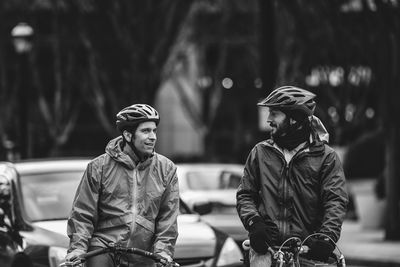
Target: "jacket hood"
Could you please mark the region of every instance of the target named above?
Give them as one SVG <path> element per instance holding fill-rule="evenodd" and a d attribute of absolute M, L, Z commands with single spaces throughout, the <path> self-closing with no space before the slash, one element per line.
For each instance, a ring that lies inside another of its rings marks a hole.
<path fill-rule="evenodd" d="M 310 141 L 311 143 L 315 143 L 317 140 L 317 144 L 321 144 L 319 146 L 323 144 L 324 143 L 329 143 L 329 134 L 322 122 L 319 118 L 313 115 L 309 117 L 310 122 L 311 126 L 311 130 Z M 261 142 L 262 143 L 271 146 L 273 146 L 275 142 L 274 142 L 272 138 L 266 140 Z"/>
<path fill-rule="evenodd" d="M 110 140 L 105 149 L 105 151 L 112 159 L 125 165 L 129 168 L 132 169 L 134 168 L 136 164 L 134 162 L 129 156 L 129 155 L 124 152 L 121 147 L 122 147 L 122 136 L 120 136 L 111 140 Z"/>
<path fill-rule="evenodd" d="M 325 127 L 319 118 L 313 115 L 313 116 L 310 117 L 311 127 L 313 131 L 314 131 L 321 141 L 328 143 L 329 143 L 329 134 Z"/>
<path fill-rule="evenodd" d="M 127 152 L 122 149 L 122 144 L 123 140 L 121 135 L 119 137 L 112 139 L 107 145 L 105 151 L 112 159 L 123 164 L 128 168 L 133 170 L 136 166 L 140 169 L 144 169 L 150 165 L 152 161 L 154 154 L 142 162 L 139 162 L 139 159 L 136 154 L 132 151 L 132 157 L 127 154 Z"/>

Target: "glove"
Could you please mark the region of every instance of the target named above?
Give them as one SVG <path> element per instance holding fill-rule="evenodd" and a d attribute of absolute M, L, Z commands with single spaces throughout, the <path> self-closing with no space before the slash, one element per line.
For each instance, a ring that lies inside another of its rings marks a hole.
<path fill-rule="evenodd" d="M 327 262 L 328 260 L 335 248 L 334 244 L 329 239 L 325 237 L 326 238 L 315 238 L 311 240 L 310 249 L 307 256 L 311 259 L 323 262 Z"/>
<path fill-rule="evenodd" d="M 259 254 L 266 254 L 268 250 L 269 246 L 276 242 L 278 235 L 278 229 L 275 223 L 271 221 L 265 221 L 260 217 L 256 217 L 249 222 L 249 233 L 250 245 L 253 250 Z"/>

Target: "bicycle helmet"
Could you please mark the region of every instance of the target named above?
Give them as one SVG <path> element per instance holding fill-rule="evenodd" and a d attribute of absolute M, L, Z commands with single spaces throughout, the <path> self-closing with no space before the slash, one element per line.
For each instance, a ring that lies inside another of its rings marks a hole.
<path fill-rule="evenodd" d="M 134 104 L 123 109 L 117 113 L 116 118 L 116 123 L 117 127 L 121 132 L 127 128 L 136 127 L 139 123 L 147 121 L 154 121 L 158 125 L 160 118 L 159 114 L 154 108 L 149 105 L 145 104 Z"/>
<path fill-rule="evenodd" d="M 293 86 L 283 86 L 276 89 L 270 93 L 267 97 L 256 105 L 263 106 L 272 107 L 280 110 L 295 111 L 299 111 L 305 115 L 309 116 L 313 115 L 316 104 L 313 99 L 317 96 L 316 95 L 306 90 Z"/>

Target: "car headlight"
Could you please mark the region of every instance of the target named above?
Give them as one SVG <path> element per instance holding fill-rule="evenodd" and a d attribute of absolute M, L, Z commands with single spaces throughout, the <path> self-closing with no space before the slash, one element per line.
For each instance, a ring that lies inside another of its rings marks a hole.
<path fill-rule="evenodd" d="M 243 255 L 240 249 L 233 239 L 229 236 L 225 241 L 223 245 L 218 258 L 217 265 L 218 267 L 223 266 L 225 266 L 237 263 L 241 263 L 241 259 L 243 258 Z"/>
<path fill-rule="evenodd" d="M 65 258 L 67 254 L 67 248 L 57 247 L 50 247 L 48 252 L 49 262 L 50 267 L 57 267 L 66 260 L 65 259 Z"/>

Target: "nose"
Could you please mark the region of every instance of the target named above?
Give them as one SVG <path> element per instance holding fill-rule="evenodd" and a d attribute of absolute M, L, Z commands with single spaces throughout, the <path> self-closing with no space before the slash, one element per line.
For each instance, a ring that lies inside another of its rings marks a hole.
<path fill-rule="evenodd" d="M 273 123 L 274 119 L 274 118 L 270 112 L 267 117 L 267 123 L 269 124 Z"/>
<path fill-rule="evenodd" d="M 149 139 L 154 140 L 156 140 L 157 136 L 156 137 L 156 132 L 155 131 L 151 131 L 149 135 Z"/>

